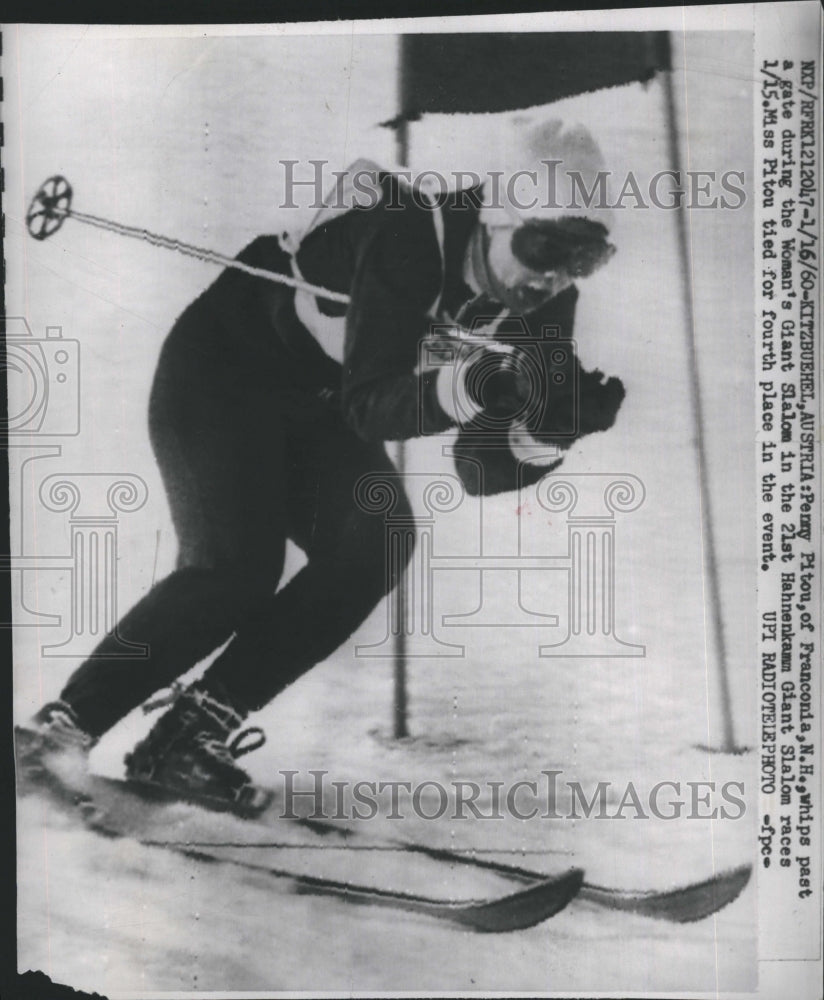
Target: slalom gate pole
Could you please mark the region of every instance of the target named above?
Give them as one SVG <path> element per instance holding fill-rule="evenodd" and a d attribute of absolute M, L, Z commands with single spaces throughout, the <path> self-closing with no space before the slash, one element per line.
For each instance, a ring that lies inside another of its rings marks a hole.
<path fill-rule="evenodd" d="M 395 618 L 393 669 L 393 735 L 396 740 L 408 737 L 407 646 L 406 638 L 408 626 L 409 567 L 400 569 L 396 594 L 389 598 L 397 600 L 397 614 Z M 408 165 L 409 151 L 409 124 L 403 115 L 405 87 L 404 80 L 405 65 L 403 39 L 401 35 L 400 45 L 398 83 L 399 110 L 402 114 L 395 131 L 397 162 L 404 167 Z M 395 464 L 402 483 L 406 468 L 406 443 L 402 440 L 395 444 Z M 391 554 L 387 551 L 385 558 L 391 558 Z"/>
<path fill-rule="evenodd" d="M 702 565 L 707 585 L 704 604 L 705 620 L 709 619 L 713 650 L 717 664 L 722 722 L 722 744 L 719 748 L 705 747 L 701 749 L 716 749 L 726 753 L 742 753 L 747 749 L 736 745 L 728 670 L 728 661 L 724 630 L 711 495 L 709 490 L 705 424 L 696 338 L 696 320 L 693 302 L 694 286 L 691 262 L 691 235 L 687 221 L 687 211 L 682 202 L 676 211 L 679 251 L 682 268 L 682 293 L 686 324 L 686 334 L 692 415 L 697 454 L 701 537 Z M 678 121 L 672 69 L 662 74 L 666 117 L 668 124 L 668 139 L 670 166 L 674 171 L 680 171 L 682 158 L 678 133 Z M 707 602 L 711 608 L 707 617 Z"/>

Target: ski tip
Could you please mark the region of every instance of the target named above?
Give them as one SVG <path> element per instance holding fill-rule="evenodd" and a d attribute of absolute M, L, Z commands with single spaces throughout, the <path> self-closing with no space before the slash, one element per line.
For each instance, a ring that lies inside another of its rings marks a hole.
<path fill-rule="evenodd" d="M 559 875 L 545 878 L 532 885 L 500 898 L 466 906 L 455 912 L 455 920 L 480 932 L 508 932 L 530 928 L 554 916 L 566 907 L 577 895 L 583 884 L 584 873 L 582 869 L 573 868 Z"/>
<path fill-rule="evenodd" d="M 654 917 L 662 917 L 680 923 L 689 923 L 704 919 L 714 914 L 730 904 L 742 893 L 751 878 L 752 864 L 745 864 L 720 873 L 704 881 L 660 896 L 659 907 L 652 905 L 647 915 Z"/>
<path fill-rule="evenodd" d="M 688 903 L 678 912 L 677 921 L 684 923 L 697 921 L 716 913 L 739 897 L 749 882 L 752 874 L 752 865 L 748 863 L 719 874 L 685 892 L 684 901 Z"/>
<path fill-rule="evenodd" d="M 667 891 L 624 892 L 596 886 L 584 885 L 581 894 L 581 899 L 606 908 L 679 923 L 688 923 L 700 920 L 712 915 L 730 904 L 741 894 L 751 878 L 752 865 L 748 863 L 717 874 L 705 880 Z"/>

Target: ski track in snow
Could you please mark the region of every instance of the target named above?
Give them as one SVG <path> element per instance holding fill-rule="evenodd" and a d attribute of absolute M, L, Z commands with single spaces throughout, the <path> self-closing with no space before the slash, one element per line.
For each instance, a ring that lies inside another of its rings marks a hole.
<path fill-rule="evenodd" d="M 444 629 L 445 639 L 466 644 L 467 657 L 410 662 L 411 740 L 394 745 L 386 738 L 391 716 L 391 664 L 353 656 L 354 643 L 378 642 L 385 633 L 385 608 L 380 606 L 348 647 L 304 677 L 255 720 L 270 734 L 266 748 L 246 760 L 256 779 L 272 784 L 281 769 L 328 769 L 330 780 L 533 780 L 552 767 L 590 792 L 601 779 L 646 790 L 660 780 L 744 780 L 754 792 L 753 758 L 710 755 L 695 746 L 719 741 L 715 663 L 705 640 L 696 462 L 687 385 L 676 237 L 671 217 L 651 224 L 625 212 L 615 234 L 620 254 L 581 291 L 576 334 L 584 364 L 622 376 L 628 394 L 615 428 L 571 448 L 560 472 L 627 471 L 642 478 L 647 494 L 643 507 L 616 523 L 617 633 L 648 648 L 645 659 L 581 660 L 536 658 L 539 630 Z M 727 990 L 753 987 L 756 955 L 755 887 L 724 912 L 694 925 L 676 926 L 577 904 L 532 931 L 483 937 L 418 916 L 291 894 L 267 877 L 85 833 L 36 799 L 19 802 L 19 965 L 103 994 L 192 990 Z M 282 182 L 277 159 L 327 157 L 336 170 L 357 154 L 394 159 L 387 133 L 372 126 L 392 114 L 394 58 L 392 39 L 305 39 L 298 60 L 296 43 L 187 40 L 116 42 L 45 41 L 47 55 L 24 48 L 24 128 L 35 139 L 24 148 L 24 190 L 10 185 L 8 200 L 24 209 L 36 183 L 60 170 L 74 182 L 76 208 L 234 253 L 256 234 L 307 220 L 275 211 Z M 55 321 L 82 343 L 82 435 L 66 444 L 64 469 L 140 472 L 150 488 L 145 508 L 120 520 L 120 609 L 132 604 L 151 584 L 154 538 L 159 529 L 158 577 L 173 568 L 173 533 L 144 427 L 151 372 L 166 329 L 213 275 L 203 265 L 69 222 L 52 241 L 33 246 L 8 211 L 10 279 L 36 335 Z M 716 519 L 732 686 L 741 743 L 751 745 L 753 600 L 751 355 L 749 235 L 734 213 L 692 213 L 698 339 L 709 426 L 709 476 Z M 450 847 L 473 846 L 548 872 L 580 864 L 591 883 L 658 889 L 690 881 L 752 858 L 750 815 L 736 822 L 698 820 L 424 821 L 413 816 L 368 824 L 371 833 Z M 748 47 L 709 39 L 688 70 L 691 166 L 719 170 L 749 166 L 749 95 L 730 67 L 737 57 L 749 76 Z M 614 170 L 666 163 L 660 90 L 638 86 L 574 101 L 553 110 L 591 123 Z M 20 718 L 57 693 L 76 660 L 38 658 L 38 644 L 54 641 L 46 628 L 15 631 L 15 708 Z M 488 544 L 506 547 L 519 521 L 533 552 L 563 553 L 566 522 L 510 495 L 487 503 Z M 412 129 L 413 159 L 451 169 L 499 133 L 498 118 L 445 128 L 437 120 Z M 94 768 L 117 775 L 125 751 L 151 722 L 134 712 L 94 750 Z M 476 550 L 478 504 L 468 501 L 435 527 L 444 552 Z M 437 615 L 471 610 L 479 598 L 475 575 L 448 572 L 436 579 Z M 67 550 L 66 518 L 22 509 L 25 537 L 36 519 L 38 552 Z M 27 607 L 60 610 L 68 577 L 54 571 L 26 581 Z M 534 611 L 563 608 L 563 581 L 526 573 L 524 600 Z M 449 472 L 440 438 L 408 446 L 410 471 Z M 60 84 L 42 85 L 62 61 Z"/>

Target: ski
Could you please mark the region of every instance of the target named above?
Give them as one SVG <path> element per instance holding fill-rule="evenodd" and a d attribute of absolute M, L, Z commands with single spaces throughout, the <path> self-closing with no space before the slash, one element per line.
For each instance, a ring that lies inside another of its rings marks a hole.
<path fill-rule="evenodd" d="M 147 846 L 170 848 L 200 860 L 223 861 L 250 870 L 257 870 L 279 879 L 288 880 L 299 893 L 338 897 L 348 903 L 374 905 L 421 913 L 466 927 L 475 931 L 502 933 L 530 928 L 556 915 L 576 896 L 583 881 L 583 872 L 579 869 L 571 869 L 561 875 L 544 878 L 522 889 L 498 897 L 455 901 L 363 885 L 295 872 L 283 867 L 258 864 L 233 858 L 223 858 L 205 848 L 165 841 L 140 841 Z"/>
<path fill-rule="evenodd" d="M 276 841 L 196 840 L 175 841 L 149 837 L 112 825 L 100 803 L 109 794 L 125 795 L 149 803 L 174 799 L 148 787 L 116 779 L 92 776 L 88 792 L 77 794 L 53 780 L 47 789 L 52 798 L 79 809 L 88 827 L 109 837 L 131 837 L 148 846 L 162 847 L 205 861 L 221 861 L 292 882 L 297 892 L 336 896 L 351 902 L 393 907 L 423 913 L 481 931 L 508 931 L 533 926 L 557 913 L 573 900 L 600 908 L 678 923 L 687 923 L 704 919 L 731 904 L 743 891 L 751 879 L 752 865 L 746 864 L 717 873 L 705 879 L 663 890 L 626 890 L 586 883 L 579 868 L 551 877 L 534 870 L 461 851 L 405 841 L 360 842 L 360 832 L 327 819 L 291 818 L 277 821 L 304 828 L 320 836 L 341 838 L 346 847 L 366 851 L 385 851 L 420 856 L 436 862 L 487 871 L 523 887 L 497 897 L 452 901 L 297 872 L 287 867 L 231 856 L 227 852 L 239 850 L 246 854 L 255 851 L 294 848 L 301 845 Z M 248 823 L 249 818 L 232 813 L 234 817 Z M 195 808 L 204 809 L 203 804 L 191 803 Z"/>
<path fill-rule="evenodd" d="M 695 922 L 716 913 L 734 901 L 743 891 L 751 878 L 752 864 L 744 864 L 715 874 L 706 879 L 693 882 L 667 890 L 622 890 L 583 882 L 577 900 L 608 909 L 634 913 L 642 916 L 679 923 Z M 399 842 L 391 846 L 437 860 L 480 868 L 500 874 L 515 881 L 528 884 L 543 877 L 541 873 L 518 866 L 479 857 L 475 854 L 434 847 L 416 843 Z M 296 821 L 318 832 L 356 838 L 358 832 L 346 827 L 341 828 L 331 821 L 302 818 Z"/>
<path fill-rule="evenodd" d="M 579 869 L 571 869 L 557 876 L 544 877 L 521 889 L 497 897 L 454 901 L 305 874 L 285 867 L 228 857 L 221 853 L 222 845 L 193 844 L 175 841 L 136 838 L 145 846 L 168 849 L 200 861 L 228 863 L 248 871 L 257 871 L 289 883 L 298 893 L 337 897 L 349 903 L 381 906 L 419 913 L 460 925 L 477 932 L 499 933 L 516 931 L 532 927 L 552 917 L 565 908 L 578 892 L 583 881 L 583 872 Z M 119 838 L 130 837 L 129 833 L 107 824 L 101 816 L 88 811 L 86 822 L 89 828 L 102 835 Z"/>
<path fill-rule="evenodd" d="M 623 890 L 583 883 L 577 899 L 605 908 L 635 913 L 639 915 L 680 923 L 687 923 L 704 919 L 733 902 L 748 884 L 752 869 L 749 863 L 718 873 L 706 879 L 663 891 L 649 890 Z M 445 849 L 436 849 L 417 844 L 410 844 L 407 849 L 434 859 L 482 868 L 510 877 L 516 881 L 528 882 L 542 877 L 540 873 L 519 867 Z"/>
<path fill-rule="evenodd" d="M 583 883 L 579 897 L 582 901 L 610 909 L 681 923 L 695 922 L 714 914 L 734 901 L 743 891 L 750 879 L 753 868 L 749 863 L 716 874 L 706 879 L 665 891 L 625 891 Z"/>
<path fill-rule="evenodd" d="M 576 900 L 599 907 L 677 923 L 689 923 L 704 919 L 734 902 L 747 886 L 752 874 L 752 865 L 745 864 L 717 873 L 705 879 L 663 890 L 625 890 L 582 882 Z M 295 823 L 322 836 L 333 835 L 362 850 L 396 851 L 425 857 L 438 862 L 475 868 L 495 873 L 510 881 L 528 886 L 540 885 L 548 877 L 541 872 L 508 863 L 479 857 L 475 854 L 406 841 L 396 841 L 367 844 L 358 843 L 359 831 L 326 819 L 277 817 L 279 822 Z M 277 848 L 278 842 L 260 842 L 245 844 L 224 842 L 208 846 L 220 847 Z M 153 796 L 152 790 L 130 786 L 137 795 Z"/>
<path fill-rule="evenodd" d="M 105 838 L 134 840 L 147 847 L 160 848 L 203 862 L 229 864 L 249 872 L 257 872 L 282 882 L 296 893 L 335 897 L 348 903 L 386 907 L 423 914 L 480 933 L 506 933 L 530 928 L 554 916 L 566 907 L 579 891 L 583 881 L 583 872 L 575 867 L 554 876 L 537 875 L 520 888 L 480 898 L 448 899 L 310 874 L 279 864 L 257 861 L 231 854 L 233 848 L 269 847 L 276 850 L 301 846 L 297 844 L 236 844 L 167 839 L 144 835 L 126 821 L 119 823 L 115 820 L 116 807 L 107 809 L 103 804 L 107 795 L 131 796 L 139 801 L 148 799 L 134 785 L 113 779 L 91 776 L 84 782 L 85 788 L 72 789 L 52 775 L 39 781 L 37 787 L 62 809 L 81 817 L 84 827 Z"/>

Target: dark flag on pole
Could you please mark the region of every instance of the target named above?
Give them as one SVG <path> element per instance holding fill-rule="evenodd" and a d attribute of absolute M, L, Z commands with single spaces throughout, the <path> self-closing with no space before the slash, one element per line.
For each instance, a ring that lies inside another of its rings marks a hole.
<path fill-rule="evenodd" d="M 396 129 L 398 162 L 407 165 L 409 157 L 409 123 L 428 113 L 467 114 L 499 113 L 545 105 L 573 96 L 652 79 L 658 71 L 671 70 L 669 32 L 555 32 L 485 33 L 409 34 L 400 37 L 399 70 L 399 104 L 397 116 L 385 124 Z M 406 646 L 407 580 L 402 576 L 397 593 L 398 627 L 395 633 L 394 735 L 398 738 L 407 736 Z M 678 163 L 673 100 L 668 89 L 673 164 Z M 403 472 L 406 455 L 401 441 L 396 458 L 399 470 Z M 730 717 L 724 745 L 734 746 Z M 696 415 L 697 434 L 702 441 L 701 413 Z M 722 682 L 725 677 L 723 647 L 720 651 Z M 705 484 L 701 482 L 702 498 L 706 499 Z M 722 644 L 720 625 L 716 635 Z"/>
<path fill-rule="evenodd" d="M 423 113 L 482 113 L 503 112 L 546 104 L 575 95 L 652 78 L 658 70 L 670 69 L 669 32 L 544 32 L 538 33 L 412 34 L 402 36 L 401 55 L 400 120 L 413 120 Z"/>
<path fill-rule="evenodd" d="M 398 116 L 385 124 L 396 128 L 399 163 L 408 163 L 409 123 L 426 113 L 472 114 L 505 112 L 545 105 L 574 96 L 632 83 L 650 81 L 658 71 L 671 70 L 670 32 L 555 32 L 412 34 L 400 36 Z M 720 680 L 724 731 L 722 750 L 739 753 L 734 734 L 720 598 L 709 491 L 706 480 L 705 433 L 699 386 L 687 238 L 683 211 L 676 215 L 684 279 L 683 291 L 692 385 L 693 419 L 698 455 L 698 474 L 705 545 L 705 556 L 714 643 Z M 396 656 L 395 736 L 406 736 L 405 647 L 405 605 L 401 599 Z M 679 171 L 681 162 L 671 74 L 664 75 L 671 168 Z M 399 449 L 399 468 L 403 468 L 403 445 Z"/>

